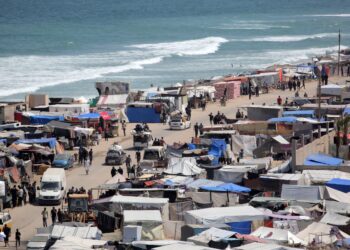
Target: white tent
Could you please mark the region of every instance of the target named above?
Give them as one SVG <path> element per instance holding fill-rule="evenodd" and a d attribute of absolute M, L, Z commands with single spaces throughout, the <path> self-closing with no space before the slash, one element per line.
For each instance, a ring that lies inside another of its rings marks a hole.
<path fill-rule="evenodd" d="M 345 226 L 350 224 L 350 218 L 346 216 L 340 215 L 336 213 L 331 212 L 327 212 L 322 218 L 320 222 L 326 224 L 338 226 Z"/>
<path fill-rule="evenodd" d="M 342 94 L 344 87 L 336 84 L 327 84 L 329 85 L 325 85 L 321 86 L 321 94 L 324 95 L 340 96 Z"/>
<path fill-rule="evenodd" d="M 125 210 L 123 214 L 124 218 L 124 223 L 146 222 L 153 222 L 162 223 L 162 221 L 161 214 L 159 210 Z M 139 198 L 141 197 L 136 197 Z"/>
<path fill-rule="evenodd" d="M 244 245 L 234 248 L 234 249 L 239 250 L 276 250 L 292 250 L 303 249 L 301 248 L 292 248 L 285 246 L 274 244 L 259 243 L 253 242 L 255 243 L 252 243 Z"/>
<path fill-rule="evenodd" d="M 159 250 L 180 250 L 178 249 L 185 250 L 214 250 L 217 248 L 213 248 L 200 246 L 185 244 L 173 244 L 171 245 L 163 246 L 154 248 L 152 249 Z"/>
<path fill-rule="evenodd" d="M 213 227 L 210 228 L 202 232 L 198 235 L 193 236 L 188 238 L 187 240 L 196 244 L 197 245 L 208 246 L 209 241 L 218 241 L 229 238 L 236 234 L 235 232 L 230 231 L 217 228 Z"/>
<path fill-rule="evenodd" d="M 170 158 L 169 162 L 168 167 L 164 172 L 164 173 L 173 175 L 177 175 L 192 176 L 201 174 L 204 170 L 198 167 L 194 158 Z"/>
<path fill-rule="evenodd" d="M 303 174 L 307 180 L 310 180 L 310 185 L 321 184 L 323 184 L 334 178 L 350 179 L 350 173 L 343 172 L 336 170 L 305 170 L 304 169 Z"/>
<path fill-rule="evenodd" d="M 60 239 L 69 236 L 73 236 L 78 237 L 84 239 L 100 239 L 102 234 L 102 233 L 98 228 L 93 226 L 78 227 L 59 225 L 54 225 L 54 226 L 51 233 L 51 238 L 58 239 Z"/>
<path fill-rule="evenodd" d="M 257 229 L 257 230 L 250 234 L 251 235 L 258 237 L 265 240 L 269 240 L 278 243 L 286 243 L 292 245 L 301 245 L 305 246 L 308 245 L 304 241 L 299 239 L 292 233 L 287 230 L 275 228 L 263 227 L 261 227 Z"/>
<path fill-rule="evenodd" d="M 102 106 L 113 106 L 111 107 L 121 106 L 125 105 L 127 102 L 128 94 L 120 94 L 116 95 L 101 95 L 99 98 L 97 105 L 98 107 Z"/>
<path fill-rule="evenodd" d="M 245 221 L 263 220 L 264 216 L 262 212 L 255 208 L 251 206 L 245 205 L 240 206 L 230 207 L 223 207 L 202 209 L 186 211 L 184 216 L 186 224 L 201 224 L 222 223 L 227 223 Z"/>

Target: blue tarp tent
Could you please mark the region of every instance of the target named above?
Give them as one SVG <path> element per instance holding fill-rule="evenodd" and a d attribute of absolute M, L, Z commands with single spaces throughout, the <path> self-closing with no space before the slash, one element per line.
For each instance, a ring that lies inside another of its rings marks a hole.
<path fill-rule="evenodd" d="M 297 122 L 297 117 L 289 116 L 287 117 L 272 118 L 267 121 L 270 123 L 293 123 Z"/>
<path fill-rule="evenodd" d="M 337 190 L 347 193 L 350 192 L 350 180 L 346 179 L 334 178 L 332 179 L 326 183 L 326 187 L 327 186 Z"/>
<path fill-rule="evenodd" d="M 16 141 L 15 144 L 48 144 L 50 148 L 54 149 L 57 143 L 56 138 L 43 138 L 41 139 L 21 139 Z"/>
<path fill-rule="evenodd" d="M 82 114 L 76 117 L 79 119 L 98 119 L 100 118 L 100 114 L 98 113 L 86 113 L 84 114 Z"/>
<path fill-rule="evenodd" d="M 249 234 L 251 233 L 252 221 L 240 221 L 242 222 L 237 222 L 225 223 L 231 227 L 231 231 L 236 232 L 242 234 Z"/>
<path fill-rule="evenodd" d="M 219 162 L 219 158 L 223 155 L 225 150 L 226 150 L 226 143 L 224 139 L 211 139 L 211 142 L 210 149 L 208 153 L 208 155 L 212 155 L 216 158 L 212 161 L 212 164 L 218 164 Z"/>
<path fill-rule="evenodd" d="M 343 159 L 332 157 L 327 155 L 321 154 L 317 153 L 319 154 L 315 154 L 309 155 L 306 159 L 305 158 L 304 165 L 311 166 L 339 166 L 343 163 Z"/>
<path fill-rule="evenodd" d="M 226 183 L 216 186 L 201 186 L 200 188 L 207 191 L 220 192 L 226 192 L 243 193 L 247 193 L 251 192 L 251 189 L 231 183 Z"/>
<path fill-rule="evenodd" d="M 64 121 L 64 116 L 56 116 L 38 115 L 33 115 L 31 116 L 30 117 L 30 123 L 33 125 L 44 125 L 50 122 L 51 121 Z"/>
<path fill-rule="evenodd" d="M 290 117 L 290 116 L 294 117 L 298 117 L 313 118 L 315 115 L 315 111 L 313 110 L 299 110 L 295 111 L 284 111 L 283 113 L 283 117 Z"/>
<path fill-rule="evenodd" d="M 157 113 L 155 109 L 154 108 L 134 107 L 127 107 L 126 112 L 126 114 L 130 123 L 160 123 L 160 113 Z"/>

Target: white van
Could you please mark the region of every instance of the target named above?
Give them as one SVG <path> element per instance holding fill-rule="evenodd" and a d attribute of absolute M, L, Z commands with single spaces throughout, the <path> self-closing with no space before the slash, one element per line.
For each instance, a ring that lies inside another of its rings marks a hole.
<path fill-rule="evenodd" d="M 48 168 L 44 173 L 42 178 L 41 183 L 39 190 L 39 204 L 60 204 L 63 199 L 64 199 L 66 191 L 66 181 L 65 170 L 60 168 Z"/>

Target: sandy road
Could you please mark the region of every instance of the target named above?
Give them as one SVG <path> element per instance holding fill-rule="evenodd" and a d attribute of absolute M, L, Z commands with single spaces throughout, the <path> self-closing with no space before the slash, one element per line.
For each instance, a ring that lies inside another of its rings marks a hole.
<path fill-rule="evenodd" d="M 94 147 L 94 160 L 89 175 L 86 175 L 83 167 L 77 166 L 66 172 L 68 187 L 79 187 L 83 186 L 86 189 L 92 188 L 107 181 L 110 177 L 110 171 L 111 167 L 103 165 L 105 155 L 108 147 L 116 141 L 123 146 L 132 157 L 134 162 L 135 153 L 132 149 L 132 138 L 129 133 L 135 124 L 128 124 L 127 129 L 127 136 L 110 139 L 107 143 L 103 140 L 99 145 Z M 237 108 L 251 103 L 258 104 L 266 103 L 267 104 L 273 104 L 277 102 L 277 97 L 280 95 L 284 101 L 287 96 L 290 100 L 294 96 L 294 92 L 275 90 L 257 97 L 252 97 L 251 101 L 247 96 L 243 96 L 237 99 L 229 101 L 225 107 L 220 106 L 219 103 L 208 104 L 205 112 L 198 109 L 192 111 L 192 124 L 197 122 L 205 124 L 209 124 L 208 114 L 212 111 L 214 115 L 219 111 L 224 113 L 228 118 L 234 118 Z M 14 229 L 19 228 L 22 234 L 22 239 L 25 241 L 29 240 L 36 232 L 36 228 L 42 226 L 41 213 L 43 206 L 28 205 L 19 207 L 10 210 L 13 220 L 14 227 L 13 228 L 12 239 L 14 236 Z M 175 142 L 188 142 L 194 134 L 193 128 L 181 131 L 175 131 L 169 130 L 167 125 L 159 124 L 150 124 L 150 128 L 155 138 L 164 137 L 166 143 L 171 144 Z M 315 96 L 317 83 L 316 81 L 306 83 L 306 91 L 309 96 Z M 303 96 L 305 90 L 302 90 L 299 96 Z M 46 207 L 50 210 L 52 207 Z M 51 222 L 49 218 L 49 223 Z"/>

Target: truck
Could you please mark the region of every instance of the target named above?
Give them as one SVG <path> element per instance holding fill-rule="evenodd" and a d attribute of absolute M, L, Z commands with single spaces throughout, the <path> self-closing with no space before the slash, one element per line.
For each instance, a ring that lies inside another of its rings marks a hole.
<path fill-rule="evenodd" d="M 168 160 L 166 156 L 166 150 L 164 146 L 150 146 L 144 150 L 144 155 L 142 160 L 140 164 L 141 169 L 150 170 L 154 168 L 166 168 L 168 163 Z"/>
<path fill-rule="evenodd" d="M 171 113 L 170 116 L 169 126 L 171 130 L 182 130 L 187 129 L 191 127 L 191 122 L 188 118 L 188 116 L 179 111 L 175 111 Z"/>
<path fill-rule="evenodd" d="M 48 168 L 44 173 L 42 177 L 40 187 L 38 187 L 39 193 L 38 201 L 40 205 L 59 205 L 64 198 L 65 197 L 67 185 L 66 180 L 65 170 L 61 168 Z"/>

